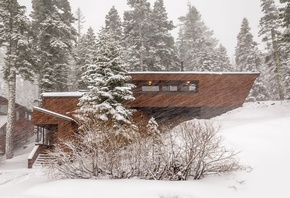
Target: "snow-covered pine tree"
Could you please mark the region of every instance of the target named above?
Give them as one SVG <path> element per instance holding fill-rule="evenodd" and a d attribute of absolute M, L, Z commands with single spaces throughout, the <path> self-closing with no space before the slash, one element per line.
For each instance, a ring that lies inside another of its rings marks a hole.
<path fill-rule="evenodd" d="M 178 58 L 178 55 L 173 36 L 169 33 L 176 27 L 173 24 L 173 22 L 168 20 L 166 9 L 164 5 L 164 0 L 156 0 L 153 7 L 153 11 L 150 17 L 152 25 L 151 26 L 152 30 L 150 33 L 149 49 L 148 58 L 149 59 L 148 64 L 148 71 L 160 71 L 164 70 L 169 71 L 176 71 L 180 70 L 180 62 Z"/>
<path fill-rule="evenodd" d="M 261 72 L 261 62 L 260 53 L 257 47 L 257 43 L 253 40 L 253 35 L 252 35 L 248 20 L 244 18 L 241 25 L 240 31 L 237 37 L 237 44 L 235 50 L 235 54 L 236 70 L 242 72 Z M 263 100 L 267 99 L 268 94 L 267 94 L 264 82 L 263 75 L 261 75 L 256 81 L 249 95 L 249 97 L 253 97 L 258 100 L 259 99 Z M 253 91 L 255 90 L 263 91 L 264 92 Z"/>
<path fill-rule="evenodd" d="M 225 72 L 232 71 L 234 70 L 227 52 L 226 48 L 221 44 L 220 44 L 216 51 L 216 54 L 214 60 L 214 64 L 215 71 L 220 72 Z"/>
<path fill-rule="evenodd" d="M 87 70 L 82 78 L 88 86 L 89 90 L 80 100 L 79 103 L 78 119 L 83 123 L 90 123 L 95 124 L 96 128 L 100 129 L 99 132 L 106 136 L 106 140 L 109 144 L 118 141 L 130 140 L 135 136 L 134 132 L 136 128 L 132 120 L 132 111 L 123 103 L 126 101 L 134 100 L 131 90 L 133 85 L 126 83 L 130 77 L 126 75 L 126 65 L 123 61 L 122 54 L 122 46 L 114 39 L 114 35 L 110 31 L 110 29 L 103 28 L 98 35 L 97 46 L 97 54 L 95 58 L 95 63 L 87 67 Z"/>
<path fill-rule="evenodd" d="M 179 33 L 177 40 L 177 44 L 180 55 L 180 59 L 184 64 L 184 69 L 190 71 L 215 71 L 214 64 L 214 55 L 215 49 L 217 45 L 217 40 L 213 38 L 213 32 L 208 29 L 202 20 L 200 14 L 196 8 L 192 5 L 188 5 L 188 13 L 184 16 L 179 18 L 180 22 L 181 22 L 180 26 Z"/>
<path fill-rule="evenodd" d="M 280 19 L 281 17 L 283 24 L 282 22 L 282 26 L 286 28 L 285 32 L 284 33 L 284 39 L 288 41 L 289 43 L 290 41 L 290 0 L 280 0 L 280 4 L 281 2 L 284 6 L 284 7 L 280 9 Z"/>
<path fill-rule="evenodd" d="M 284 72 L 284 78 L 286 93 L 287 94 L 285 98 L 290 99 L 290 0 L 280 0 L 283 6 L 280 10 L 280 17 L 282 20 L 282 25 L 285 29 L 283 32 L 283 40 L 285 43 L 285 55 L 284 53 L 285 57 L 283 58 Z"/>
<path fill-rule="evenodd" d="M 262 37 L 262 41 L 266 44 L 265 55 L 265 63 L 267 66 L 266 70 L 268 74 L 270 74 L 268 78 L 271 83 L 271 90 L 277 91 L 272 93 L 274 95 L 278 93 L 279 99 L 283 100 L 285 95 L 285 87 L 283 77 L 284 79 L 282 64 L 283 60 L 283 51 L 285 43 L 281 42 L 281 31 L 280 33 L 281 26 L 281 22 L 279 18 L 279 13 L 278 9 L 275 4 L 274 0 L 261 0 L 261 7 L 263 15 L 259 22 L 260 28 L 259 32 L 259 36 Z"/>
<path fill-rule="evenodd" d="M 15 108 L 16 76 L 20 74 L 20 75 L 26 79 L 32 80 L 33 72 L 33 60 L 31 54 L 30 41 L 29 39 L 30 23 L 28 19 L 25 14 L 25 7 L 18 4 L 17 0 L 2 0 L 0 3 L 0 47 L 5 47 L 5 63 L 3 68 L 4 78 L 7 83 L 8 87 L 8 109 L 7 118 L 6 141 L 6 158 L 10 159 L 14 156 L 13 147 L 13 135 L 15 115 Z"/>
<path fill-rule="evenodd" d="M 121 43 L 123 38 L 123 34 L 122 25 L 121 19 L 115 6 L 113 6 L 108 13 L 105 18 L 105 27 L 106 29 L 110 29 L 114 36 L 115 40 L 119 41 Z"/>
<path fill-rule="evenodd" d="M 41 93 L 45 91 L 64 91 L 68 89 L 68 84 L 67 79 L 69 71 L 68 62 L 71 54 L 73 42 L 75 41 L 77 32 L 73 26 L 74 20 L 68 0 L 32 0 L 32 13 L 31 13 L 34 38 L 34 54 L 36 54 L 38 58 L 37 63 L 38 85 Z"/>
<path fill-rule="evenodd" d="M 77 46 L 75 46 L 75 51 L 76 69 L 76 74 L 75 79 L 78 89 L 87 89 L 87 85 L 85 84 L 81 78 L 81 77 L 86 70 L 87 70 L 87 66 L 94 63 L 94 60 L 96 56 L 97 48 L 96 44 L 97 38 L 93 30 L 90 26 L 87 31 L 81 38 L 79 41 Z"/>
<path fill-rule="evenodd" d="M 83 25 L 85 22 L 85 17 L 82 12 L 80 8 L 79 7 L 75 13 L 75 16 L 77 24 L 77 43 L 79 42 L 82 36 L 82 33 Z"/>
<path fill-rule="evenodd" d="M 126 49 L 126 58 L 129 63 L 129 70 L 134 71 L 143 71 L 148 70 L 148 57 L 149 45 L 148 41 L 150 41 L 150 33 L 152 29 L 150 18 L 152 11 L 150 7 L 150 3 L 146 0 L 128 0 L 127 3 L 131 9 L 131 10 L 124 12 L 124 20 L 123 24 L 124 30 L 124 40 Z"/>
<path fill-rule="evenodd" d="M 251 29 L 249 25 L 248 19 L 244 18 L 241 25 L 240 31 L 237 37 L 237 45 L 235 49 L 235 57 L 236 69 L 239 71 L 250 71 L 254 72 L 258 71 L 256 63 L 257 54 L 254 54 L 257 44 L 258 43 L 254 42 L 252 33 L 250 31 Z"/>

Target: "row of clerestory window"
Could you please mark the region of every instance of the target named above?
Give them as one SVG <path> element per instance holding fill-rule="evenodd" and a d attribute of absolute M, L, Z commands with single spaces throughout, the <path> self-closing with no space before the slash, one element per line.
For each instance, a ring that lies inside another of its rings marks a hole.
<path fill-rule="evenodd" d="M 198 91 L 198 81 L 146 81 L 148 82 L 141 81 L 137 82 L 133 82 L 133 83 L 136 87 L 135 86 L 134 92 L 186 92 L 197 93 Z"/>

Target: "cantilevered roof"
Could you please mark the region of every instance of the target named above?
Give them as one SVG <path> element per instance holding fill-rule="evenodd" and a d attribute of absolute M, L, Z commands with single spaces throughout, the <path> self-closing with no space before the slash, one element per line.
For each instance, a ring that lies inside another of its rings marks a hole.
<path fill-rule="evenodd" d="M 33 109 L 47 114 L 57 117 L 67 120 L 72 121 L 76 121 L 70 117 L 54 112 L 49 110 L 38 107 L 33 107 Z"/>
<path fill-rule="evenodd" d="M 82 92 L 47 92 L 42 94 L 43 97 L 80 97 L 85 93 L 87 92 L 84 91 Z"/>
<path fill-rule="evenodd" d="M 132 74 L 133 75 L 137 75 L 137 74 L 141 75 L 144 74 L 148 74 L 152 75 L 156 74 L 160 75 L 161 74 L 167 75 L 165 74 L 176 75 L 188 75 L 186 74 L 195 75 L 248 75 L 250 74 L 257 75 L 261 73 L 257 72 L 203 72 L 185 71 L 181 71 L 177 72 L 171 71 L 138 71 L 134 72 L 128 72 L 128 75 Z"/>

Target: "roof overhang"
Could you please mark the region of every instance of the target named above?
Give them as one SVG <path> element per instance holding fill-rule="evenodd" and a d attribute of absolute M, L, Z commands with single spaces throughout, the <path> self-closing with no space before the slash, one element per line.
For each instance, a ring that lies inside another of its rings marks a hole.
<path fill-rule="evenodd" d="M 68 121 L 72 121 L 74 122 L 76 121 L 72 118 L 58 113 L 45 109 L 38 107 L 33 107 L 34 112 L 35 111 L 39 111 L 43 113 L 48 114 L 52 116 L 60 118 Z"/>
<path fill-rule="evenodd" d="M 85 93 L 87 92 L 85 91 L 81 91 L 77 92 L 50 92 L 42 93 L 42 97 L 80 97 Z"/>
<path fill-rule="evenodd" d="M 128 72 L 128 75 L 260 75 L 260 73 L 258 72 L 203 72 L 185 71 L 176 72 L 166 71 L 139 71 L 135 72 Z"/>

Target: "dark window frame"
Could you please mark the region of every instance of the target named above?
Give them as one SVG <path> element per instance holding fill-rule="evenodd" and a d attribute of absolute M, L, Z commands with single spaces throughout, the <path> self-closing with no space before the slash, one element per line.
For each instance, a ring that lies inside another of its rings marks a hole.
<path fill-rule="evenodd" d="M 161 81 L 132 81 L 132 85 L 133 83 L 136 87 L 131 90 L 135 93 L 198 93 L 199 91 L 199 81 L 197 80 L 186 80 L 180 81 L 182 80 L 174 81 L 165 81 L 159 80 Z M 153 91 L 143 91 L 142 87 L 144 86 L 153 86 L 151 87 L 159 86 L 159 90 L 157 91 L 151 90 Z M 189 86 L 193 86 L 194 84 L 195 86 L 194 90 L 190 90 Z M 184 87 L 188 87 L 188 89 L 184 89 Z M 174 89 L 175 85 L 177 88 L 178 89 Z M 169 87 L 172 86 L 172 89 Z"/>

